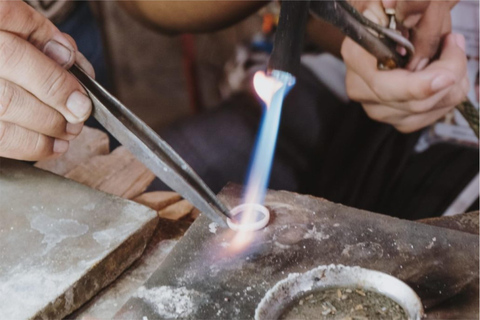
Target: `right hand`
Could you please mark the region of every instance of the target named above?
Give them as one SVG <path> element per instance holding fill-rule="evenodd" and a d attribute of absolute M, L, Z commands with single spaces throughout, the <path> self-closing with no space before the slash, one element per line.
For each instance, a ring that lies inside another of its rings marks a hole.
<path fill-rule="evenodd" d="M 407 70 L 416 71 L 423 70 L 432 60 L 437 53 L 440 47 L 442 38 L 446 35 L 451 32 L 451 16 L 450 12 L 459 0 L 447 0 L 443 1 L 433 0 L 419 0 L 415 1 L 393 0 L 382 0 L 384 8 L 395 8 L 396 14 L 396 18 L 399 23 L 401 29 L 408 33 L 410 40 L 415 48 L 415 52 L 407 66 Z"/>
<path fill-rule="evenodd" d="M 438 16 L 443 17 L 449 15 L 450 1 L 447 5 L 426 1 L 377 1 L 360 1 L 361 8 L 365 16 L 374 22 L 386 26 L 387 18 L 384 12 L 383 5 L 395 6 L 401 17 L 407 17 L 402 21 L 411 24 L 418 24 L 415 32 L 417 41 L 424 38 L 423 50 L 416 50 L 417 54 L 412 61 L 416 65 L 410 65 L 408 69 L 399 69 L 387 71 L 377 69 L 376 59 L 361 47 L 348 38 L 344 40 L 342 47 L 342 55 L 347 68 L 346 77 L 346 86 L 349 97 L 361 103 L 368 116 L 375 120 L 390 124 L 401 132 L 407 133 L 419 130 L 433 123 L 453 109 L 465 96 L 468 91 L 467 63 L 465 53 L 465 40 L 463 36 L 449 33 L 443 36 L 444 32 L 449 32 L 449 19 L 445 19 L 430 21 L 432 11 Z M 433 52 L 439 51 L 437 47 L 443 37 L 443 41 L 438 59 L 428 64 Z M 412 21 L 410 12 L 422 13 L 423 8 L 423 15 L 417 16 L 413 15 L 416 21 Z M 425 6 L 417 9 L 419 3 Z"/>
<path fill-rule="evenodd" d="M 0 157 L 33 161 L 55 157 L 67 151 L 70 141 L 80 133 L 84 122 L 91 113 L 92 103 L 83 87 L 67 70 L 76 61 L 89 75 L 94 76 L 93 67 L 77 49 L 76 44 L 70 36 L 62 33 L 46 18 L 22 1 L 0 0 Z"/>

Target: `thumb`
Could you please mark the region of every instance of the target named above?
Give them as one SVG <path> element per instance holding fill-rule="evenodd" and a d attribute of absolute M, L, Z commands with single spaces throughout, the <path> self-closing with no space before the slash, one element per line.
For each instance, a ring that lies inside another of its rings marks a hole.
<path fill-rule="evenodd" d="M 51 58 L 61 65 L 66 66 L 73 64 L 75 56 L 76 47 L 74 43 L 63 35 L 53 24 L 53 23 L 22 1 L 0 1 L 0 30 L 9 32 L 18 36 L 28 41 Z"/>

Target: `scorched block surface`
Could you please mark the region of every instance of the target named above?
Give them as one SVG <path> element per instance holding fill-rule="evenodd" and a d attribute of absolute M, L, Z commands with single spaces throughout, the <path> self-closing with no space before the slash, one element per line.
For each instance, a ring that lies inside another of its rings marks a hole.
<path fill-rule="evenodd" d="M 220 228 L 202 215 L 198 218 L 152 276 L 132 297 L 116 315 L 115 319 L 253 319 L 257 306 L 268 290 L 291 273 L 305 272 L 320 265 L 341 264 L 349 266 L 359 266 L 388 273 L 406 282 L 417 292 L 427 309 L 455 295 L 471 283 L 478 280 L 478 236 L 462 232 L 394 218 L 339 205 L 319 198 L 280 191 L 268 191 L 265 204 L 272 216 L 269 225 L 263 230 L 247 235 Z M 239 204 L 243 192 L 238 186 L 230 185 L 222 190 L 220 198 L 231 207 Z M 478 291 L 472 308 L 466 311 L 469 316 L 478 316 Z"/>

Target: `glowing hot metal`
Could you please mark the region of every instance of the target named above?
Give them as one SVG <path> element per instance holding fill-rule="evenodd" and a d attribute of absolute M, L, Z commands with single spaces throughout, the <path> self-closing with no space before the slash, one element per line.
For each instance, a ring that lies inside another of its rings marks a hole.
<path fill-rule="evenodd" d="M 258 219 L 254 221 L 249 221 L 249 223 L 236 223 L 228 219 L 227 222 L 228 226 L 233 230 L 238 231 L 255 231 L 264 228 L 267 224 L 269 220 L 270 216 L 269 210 L 265 207 L 259 204 L 243 204 L 236 207 L 231 210 L 231 214 L 235 217 L 242 214 L 247 213 L 256 212 L 255 217 Z M 238 221 L 242 222 L 241 217 Z"/>

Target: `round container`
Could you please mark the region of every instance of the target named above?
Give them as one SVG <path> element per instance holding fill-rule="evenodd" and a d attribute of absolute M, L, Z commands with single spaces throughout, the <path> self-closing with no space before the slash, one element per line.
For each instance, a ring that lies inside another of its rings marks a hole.
<path fill-rule="evenodd" d="M 257 212 L 263 216 L 259 219 L 250 223 L 244 223 L 240 222 L 240 223 L 235 222 L 230 219 L 227 219 L 227 223 L 229 227 L 233 230 L 238 231 L 255 231 L 259 230 L 263 228 L 268 224 L 270 217 L 269 210 L 265 207 L 259 204 L 252 204 L 246 203 L 248 204 L 243 204 L 233 208 L 230 212 L 231 212 L 232 216 L 236 216 L 248 210 L 253 210 L 251 211 Z"/>
<path fill-rule="evenodd" d="M 290 274 L 287 278 L 280 281 L 268 291 L 257 307 L 255 314 L 255 320 L 270 320 L 277 319 L 285 312 L 287 307 L 300 298 L 306 295 L 330 288 L 341 288 L 362 289 L 379 293 L 391 299 L 403 308 L 408 318 L 412 320 L 420 320 L 424 313 L 421 300 L 411 288 L 399 279 L 381 272 L 357 267 L 351 267 L 340 265 L 330 265 L 328 266 L 320 266 L 305 273 L 298 273 Z"/>

